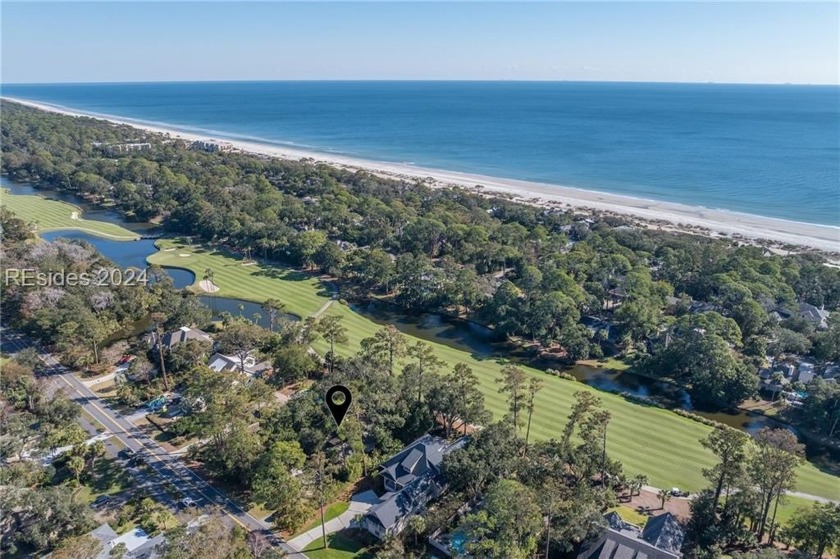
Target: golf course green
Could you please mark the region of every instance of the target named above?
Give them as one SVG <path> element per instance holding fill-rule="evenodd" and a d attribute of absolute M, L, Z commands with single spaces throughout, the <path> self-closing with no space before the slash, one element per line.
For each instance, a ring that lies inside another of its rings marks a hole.
<path fill-rule="evenodd" d="M 711 428 L 663 409 L 633 403 L 620 396 L 604 392 L 527 367 L 522 369 L 544 380 L 544 386 L 538 397 L 531 430 L 533 439 L 546 439 L 559 436 L 569 413 L 575 391 L 588 390 L 597 393 L 612 414 L 607 443 L 609 454 L 622 462 L 627 474 L 645 473 L 651 484 L 658 487 L 676 487 L 696 491 L 706 486 L 701 470 L 714 464 L 714 456 L 699 444 L 699 440 L 707 436 Z M 191 289 L 204 292 L 198 285 L 208 269 L 212 270 L 213 283 L 219 288 L 215 295 L 240 298 L 260 303 L 272 297 L 284 303 L 288 312 L 308 316 L 318 311 L 342 317 L 342 322 L 348 330 L 349 343 L 337 348 L 337 353 L 347 356 L 356 352 L 362 339 L 373 335 L 381 326 L 337 301 L 324 308 L 330 301 L 330 290 L 315 277 L 277 266 L 247 262 L 240 256 L 169 240 L 160 240 L 157 244 L 160 251 L 148 258 L 150 263 L 189 269 L 195 273 L 197 280 Z M 479 378 L 488 407 L 498 419 L 507 411 L 505 396 L 499 393 L 496 381 L 500 376 L 502 364 L 494 359 L 480 359 L 469 353 L 441 343 L 432 343 L 437 355 L 451 368 L 457 363 L 467 363 Z M 840 500 L 840 480 L 807 462 L 799 470 L 797 491 Z M 317 350 L 326 350 L 326 342 L 315 343 Z M 409 336 L 409 343 L 417 341 Z"/>
<path fill-rule="evenodd" d="M 81 218 L 82 210 L 78 207 L 65 202 L 54 200 L 49 200 L 40 196 L 12 194 L 9 190 L 3 188 L 0 194 L 0 205 L 4 206 L 15 213 L 18 217 L 37 226 L 36 232 L 44 232 L 56 230 L 75 230 L 82 231 L 105 238 L 116 240 L 137 240 L 138 235 L 116 224 L 103 221 L 89 220 Z"/>

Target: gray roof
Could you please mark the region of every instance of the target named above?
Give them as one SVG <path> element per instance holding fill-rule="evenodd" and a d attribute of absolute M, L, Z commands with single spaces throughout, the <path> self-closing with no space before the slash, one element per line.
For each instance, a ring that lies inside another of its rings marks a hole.
<path fill-rule="evenodd" d="M 419 477 L 429 474 L 433 475 L 437 474 L 448 444 L 444 439 L 436 437 L 425 435 L 382 464 L 381 469 L 381 475 L 392 480 L 400 486 L 406 486 Z"/>
<path fill-rule="evenodd" d="M 453 450 L 462 447 L 466 442 L 466 438 L 462 438 L 451 445 L 443 438 L 424 435 L 383 463 L 380 467 L 380 474 L 397 484 L 398 489 L 383 495 L 378 503 L 368 510 L 364 517 L 375 521 L 388 531 L 402 519 L 419 511 L 431 500 L 439 496 L 444 487 L 440 472 L 440 466 L 444 456 Z"/>
<path fill-rule="evenodd" d="M 419 511 L 431 500 L 440 494 L 442 487 L 439 476 L 417 478 L 413 483 L 396 492 L 388 493 L 382 496 L 380 502 L 372 507 L 367 511 L 366 516 L 375 520 L 386 529 L 393 527 L 399 520 L 407 517 Z"/>
<path fill-rule="evenodd" d="M 103 524 L 90 532 L 90 535 L 99 541 L 103 547 L 95 559 L 108 559 L 112 549 L 121 543 L 126 545 L 127 552 L 124 556 L 125 559 L 156 559 L 157 555 L 156 548 L 166 540 L 162 534 L 151 538 L 141 528 L 135 528 L 120 536 L 107 524 Z"/>
<path fill-rule="evenodd" d="M 637 534 L 641 532 L 638 526 L 625 521 L 617 512 L 611 512 L 603 516 L 610 528 L 617 531 L 629 531 Z"/>
<path fill-rule="evenodd" d="M 195 339 L 200 341 L 212 343 L 214 339 L 208 334 L 198 329 L 184 326 L 174 331 L 165 333 L 162 337 L 162 341 L 165 348 L 171 348 L 176 345 L 191 339 Z"/>
<path fill-rule="evenodd" d="M 802 317 L 823 327 L 827 325 L 827 320 L 830 316 L 830 312 L 807 303 L 799 303 L 799 313 Z"/>
<path fill-rule="evenodd" d="M 256 376 L 261 376 L 270 372 L 272 368 L 271 362 L 266 360 L 259 362 L 253 355 L 249 355 L 245 360 L 244 367 L 241 367 L 241 361 L 239 357 L 235 356 L 229 356 L 219 353 L 215 353 L 209 358 L 208 363 L 209 368 L 218 372 L 227 371 L 239 372 L 244 369 L 245 374 Z"/>
<path fill-rule="evenodd" d="M 580 549 L 576 559 L 678 559 L 681 554 L 660 549 L 637 537 L 633 533 L 621 532 L 611 529 L 607 529 L 597 539 L 584 543 Z"/>
<path fill-rule="evenodd" d="M 642 533 L 642 538 L 658 548 L 677 553 L 679 553 L 684 539 L 684 532 L 681 526 L 675 517 L 670 513 L 665 513 L 648 520 Z"/>

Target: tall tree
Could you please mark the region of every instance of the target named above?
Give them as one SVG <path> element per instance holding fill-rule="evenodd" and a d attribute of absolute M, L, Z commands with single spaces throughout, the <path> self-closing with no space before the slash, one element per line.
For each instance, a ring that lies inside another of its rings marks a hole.
<path fill-rule="evenodd" d="M 796 479 L 796 469 L 800 462 L 800 457 L 803 452 L 804 446 L 799 443 L 795 434 L 786 429 L 762 428 L 754 437 L 756 445 L 747 467 L 750 478 L 759 491 L 761 502 L 760 516 L 757 534 L 758 540 L 761 541 L 766 531 L 771 506 L 775 502 L 777 507 L 780 500 L 785 492 L 794 488 Z M 775 510 L 771 522 L 775 520 Z"/>
<path fill-rule="evenodd" d="M 347 328 L 341 324 L 342 317 L 335 315 L 325 315 L 319 319 L 316 327 L 318 331 L 330 344 L 329 367 L 329 373 L 332 375 L 335 361 L 335 344 L 343 345 L 348 343 Z"/>
<path fill-rule="evenodd" d="M 164 325 L 167 319 L 166 314 L 162 312 L 153 312 L 150 316 L 157 340 L 156 344 L 159 361 L 158 365 L 162 375 L 165 389 L 169 391 L 170 387 L 166 371 L 166 366 L 165 362 L 163 345 Z"/>
<path fill-rule="evenodd" d="M 714 486 L 714 504 L 716 509 L 723 490 L 731 486 L 743 473 L 746 459 L 748 437 L 745 433 L 725 426 L 721 426 L 714 429 L 705 439 L 701 440 L 701 444 L 715 454 L 719 461 L 712 469 L 703 469 L 703 474 Z"/>
<path fill-rule="evenodd" d="M 379 360 L 384 358 L 387 364 L 389 374 L 393 376 L 395 360 L 406 354 L 406 340 L 404 335 L 393 325 L 389 325 L 376 332 L 373 337 L 363 339 L 361 343 L 363 354 L 373 358 Z"/>
<path fill-rule="evenodd" d="M 517 367 L 509 364 L 503 367 L 502 372 L 502 377 L 496 380 L 500 384 L 499 393 L 507 393 L 509 407 L 512 417 L 514 429 L 518 432 L 521 420 L 520 413 L 526 397 L 526 387 L 527 377 L 526 373 Z"/>
<path fill-rule="evenodd" d="M 273 332 L 277 317 L 285 311 L 285 304 L 279 300 L 274 298 L 269 298 L 263 303 L 262 307 L 266 312 L 269 318 L 269 330 Z"/>
<path fill-rule="evenodd" d="M 535 409 L 535 402 L 536 396 L 542 388 L 543 382 L 539 379 L 535 377 L 531 377 L 528 384 L 526 407 L 528 414 L 526 434 L 524 448 L 527 453 L 527 450 L 533 413 Z"/>
<path fill-rule="evenodd" d="M 536 550 L 538 539 L 542 526 L 542 516 L 535 493 L 529 488 L 514 480 L 502 480 L 489 489 L 480 511 L 464 516 L 461 527 L 467 536 L 466 550 L 472 555 L 487 558 L 524 559 L 531 557 Z"/>
<path fill-rule="evenodd" d="M 826 551 L 840 550 L 840 503 L 816 503 L 806 509 L 799 509 L 791 519 L 785 533 L 786 539 L 792 542 L 800 550 L 809 555 L 818 559 L 822 557 Z"/>
<path fill-rule="evenodd" d="M 418 377 L 418 396 L 417 401 L 421 403 L 423 394 L 423 377 L 424 373 L 436 373 L 444 363 L 434 353 L 433 349 L 429 344 L 419 341 L 407 349 L 407 354 L 416 361 Z"/>

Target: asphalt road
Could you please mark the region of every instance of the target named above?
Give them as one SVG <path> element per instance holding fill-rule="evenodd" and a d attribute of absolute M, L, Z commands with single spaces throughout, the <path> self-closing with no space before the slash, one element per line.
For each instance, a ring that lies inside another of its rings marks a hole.
<path fill-rule="evenodd" d="M 194 472 L 185 466 L 179 458 L 172 456 L 155 441 L 117 412 L 109 407 L 94 393 L 74 376 L 49 353 L 39 353 L 39 357 L 44 364 L 43 373 L 58 382 L 63 384 L 87 413 L 98 421 L 126 447 L 134 451 L 153 471 L 180 491 L 184 497 L 189 497 L 200 507 L 216 506 L 235 522 L 250 532 L 259 533 L 275 546 L 282 549 L 291 556 L 306 558 L 304 554 L 290 546 L 271 531 L 271 525 L 251 515 L 210 485 Z M 16 352 L 31 346 L 37 347 L 33 342 L 20 334 L 4 328 L 1 333 L 3 350 L 10 353 Z M 131 473 L 139 482 L 147 484 L 149 480 L 144 478 L 140 469 L 131 468 Z M 158 491 L 155 497 L 173 507 L 172 498 L 162 491 Z"/>

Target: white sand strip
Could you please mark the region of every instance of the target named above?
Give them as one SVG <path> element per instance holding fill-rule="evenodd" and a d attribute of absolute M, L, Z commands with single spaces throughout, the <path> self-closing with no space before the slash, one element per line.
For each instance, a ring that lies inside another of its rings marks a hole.
<path fill-rule="evenodd" d="M 840 252 L 840 227 L 805 223 L 750 214 L 651 200 L 555 185 L 418 167 L 404 164 L 371 161 L 338 155 L 314 152 L 247 141 L 223 139 L 240 151 L 292 160 L 311 159 L 352 170 L 361 170 L 392 178 L 424 181 L 431 186 L 459 186 L 480 191 L 507 194 L 524 203 L 566 205 L 579 210 L 590 209 L 637 217 L 647 221 L 671 223 L 682 229 L 699 228 L 722 234 L 808 247 L 831 252 Z M 8 100 L 43 110 L 73 116 L 93 117 L 188 141 L 213 141 L 205 135 L 179 131 L 162 125 L 139 122 L 18 99 L 3 97 Z"/>
<path fill-rule="evenodd" d="M 204 291 L 208 293 L 214 293 L 219 292 L 220 288 L 210 280 L 201 280 L 199 283 L 199 287 Z"/>

